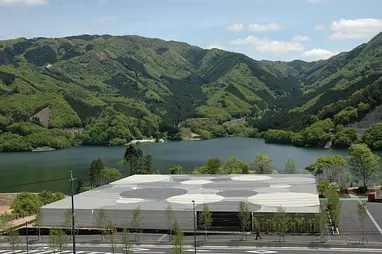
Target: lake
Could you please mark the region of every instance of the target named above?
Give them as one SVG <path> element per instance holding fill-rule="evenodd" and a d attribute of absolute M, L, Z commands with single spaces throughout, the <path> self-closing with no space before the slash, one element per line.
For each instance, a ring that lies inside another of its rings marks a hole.
<path fill-rule="evenodd" d="M 118 164 L 123 155 L 125 147 L 78 147 L 50 152 L 0 153 L 0 192 L 37 191 L 45 190 L 68 192 L 71 183 L 66 179 L 53 182 L 45 182 L 54 179 L 68 177 L 72 170 L 74 177 L 87 177 L 87 171 L 92 161 L 100 157 L 106 166 L 121 168 Z M 347 150 L 327 149 L 299 148 L 287 145 L 267 144 L 261 139 L 232 137 L 202 141 L 188 141 L 170 142 L 159 144 L 143 144 L 139 146 L 145 154 L 152 154 L 153 166 L 165 174 L 168 168 L 176 164 L 181 165 L 189 171 L 203 164 L 211 157 L 219 157 L 222 161 L 234 156 L 250 164 L 257 153 L 263 153 L 273 158 L 273 163 L 276 169 L 284 169 L 285 163 L 288 158 L 296 161 L 297 167 L 301 169 L 313 162 L 317 157 L 339 154 L 345 156 L 349 155 Z M 33 182 L 39 183 L 22 186 L 17 185 Z"/>

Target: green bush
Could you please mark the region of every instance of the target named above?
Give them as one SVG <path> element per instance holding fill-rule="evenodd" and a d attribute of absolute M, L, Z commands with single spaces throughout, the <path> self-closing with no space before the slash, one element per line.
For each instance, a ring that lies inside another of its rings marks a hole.
<path fill-rule="evenodd" d="M 127 143 L 126 139 L 119 138 L 115 138 L 111 140 L 110 145 L 113 146 L 118 146 L 125 145 Z"/>

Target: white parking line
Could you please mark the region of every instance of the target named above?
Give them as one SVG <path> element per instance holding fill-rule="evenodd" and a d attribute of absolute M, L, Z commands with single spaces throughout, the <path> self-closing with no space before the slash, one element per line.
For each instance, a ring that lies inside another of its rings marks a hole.
<path fill-rule="evenodd" d="M 377 229 L 382 236 L 382 230 L 378 223 L 376 221 L 367 208 L 366 209 L 367 214 Z M 358 199 L 358 203 L 361 203 L 360 199 L 359 201 Z"/>
<path fill-rule="evenodd" d="M 381 228 L 374 218 L 367 209 L 367 213 L 373 223 L 376 227 L 377 229 L 380 233 L 382 236 L 382 230 Z"/>
<path fill-rule="evenodd" d="M 166 234 L 164 234 L 156 241 L 160 242 L 168 235 Z"/>

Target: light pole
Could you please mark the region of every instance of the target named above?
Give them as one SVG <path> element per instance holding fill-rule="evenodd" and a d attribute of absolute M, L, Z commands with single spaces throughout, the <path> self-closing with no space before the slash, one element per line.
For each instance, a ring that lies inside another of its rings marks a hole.
<path fill-rule="evenodd" d="M 195 217 L 196 215 L 195 206 L 195 202 L 196 201 L 192 200 L 193 206 L 193 214 L 194 230 L 194 253 L 196 254 L 196 221 Z"/>

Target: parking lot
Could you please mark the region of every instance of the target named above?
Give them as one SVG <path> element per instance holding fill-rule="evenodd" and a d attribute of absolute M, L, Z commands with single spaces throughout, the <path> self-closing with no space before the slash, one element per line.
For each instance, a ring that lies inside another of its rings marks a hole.
<path fill-rule="evenodd" d="M 335 239 L 340 238 L 346 240 L 358 241 L 362 239 L 362 231 L 357 210 L 358 200 L 350 200 L 348 201 L 343 201 L 342 204 L 340 221 L 339 228 L 340 235 L 332 237 Z M 382 203 L 367 203 L 370 216 L 367 216 L 365 220 L 365 234 L 368 240 L 374 242 L 382 242 Z"/>

